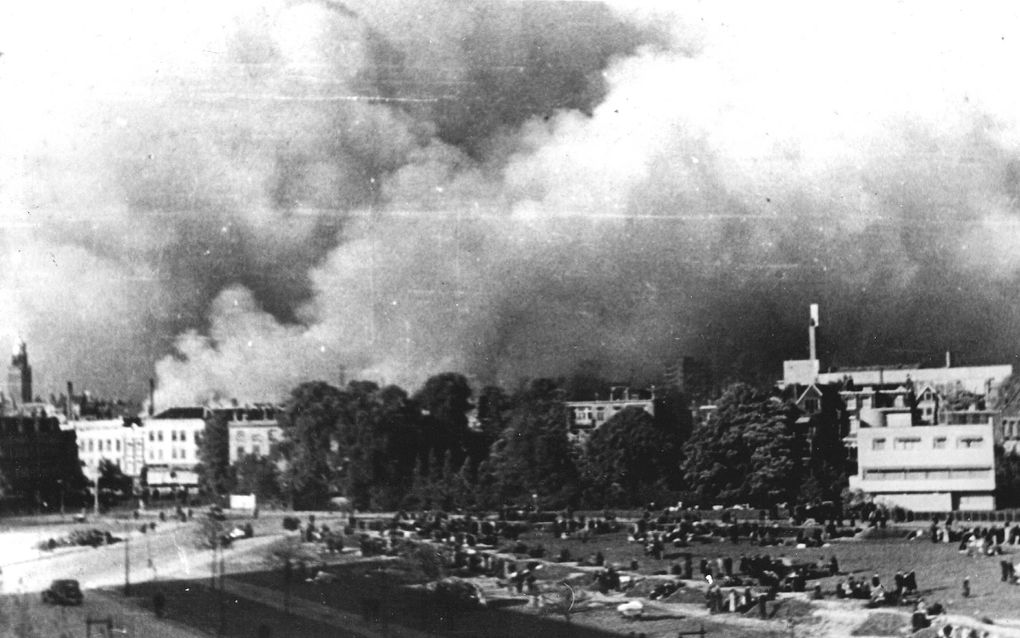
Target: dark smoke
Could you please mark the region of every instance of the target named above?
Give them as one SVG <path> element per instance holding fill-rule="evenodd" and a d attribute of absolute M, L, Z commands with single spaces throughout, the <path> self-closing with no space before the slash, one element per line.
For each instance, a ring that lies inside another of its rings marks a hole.
<path fill-rule="evenodd" d="M 484 384 L 584 370 L 638 383 L 656 381 L 667 364 L 683 355 L 702 358 L 722 377 L 774 378 L 783 359 L 805 357 L 807 304 L 822 304 L 821 353 L 830 365 L 927 361 L 952 348 L 965 363 L 1011 362 L 1017 354 L 1018 145 L 1014 89 L 1001 81 L 1016 47 L 1001 37 L 1015 17 L 897 9 L 883 18 L 818 11 L 722 14 L 701 6 L 650 12 L 583 2 L 461 3 L 395 2 L 286 2 L 208 10 L 175 3 L 142 18 L 79 15 L 79 31 L 38 42 L 17 40 L 3 82 L 22 89 L 29 107 L 3 114 L 24 124 L 4 162 L 23 177 L 4 187 L 4 330 L 23 334 L 45 384 L 58 389 L 65 377 L 102 392 L 140 394 L 156 360 L 161 404 L 227 397 L 256 400 L 282 395 L 301 379 L 368 376 L 413 386 L 436 371 L 462 370 Z"/>

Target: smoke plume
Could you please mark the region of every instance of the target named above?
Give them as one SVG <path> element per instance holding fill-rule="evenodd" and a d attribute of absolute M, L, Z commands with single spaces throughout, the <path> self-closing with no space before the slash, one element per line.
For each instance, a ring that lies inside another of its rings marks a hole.
<path fill-rule="evenodd" d="M 638 383 L 654 381 L 670 361 L 688 354 L 708 361 L 719 376 L 775 377 L 782 359 L 805 357 L 807 304 L 822 304 L 821 351 L 828 365 L 926 360 L 949 348 L 968 362 L 1011 362 L 1017 357 L 1020 169 L 1019 92 L 1009 81 L 1018 16 L 939 8 L 883 7 L 882 14 L 806 6 L 725 11 L 697 4 L 635 8 L 583 2 L 269 1 L 261 3 L 188 3 L 20 8 L 5 18 L 0 76 L 3 134 L 1 331 L 25 337 L 38 378 L 52 390 L 70 378 L 101 393 L 139 396 L 155 369 L 159 406 L 226 398 L 254 401 L 281 398 L 301 380 L 369 377 L 414 387 L 432 373 L 460 369 L 482 384 L 587 371 Z"/>

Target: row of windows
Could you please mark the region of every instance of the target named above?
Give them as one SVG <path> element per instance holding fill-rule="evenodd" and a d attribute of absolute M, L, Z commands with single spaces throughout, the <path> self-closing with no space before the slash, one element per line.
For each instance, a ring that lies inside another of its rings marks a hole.
<path fill-rule="evenodd" d="M 894 469 L 864 470 L 864 480 L 928 480 L 951 479 L 974 479 L 991 478 L 992 469 L 988 468 L 947 468 L 939 469 L 924 468 L 920 469 Z"/>
<path fill-rule="evenodd" d="M 235 438 L 238 443 L 244 442 L 246 438 L 246 435 L 244 431 L 239 431 L 235 433 Z M 276 432 L 270 429 L 267 433 L 268 442 L 276 442 Z M 262 441 L 262 435 L 258 433 L 253 433 L 250 440 L 254 443 L 258 443 Z"/>
<path fill-rule="evenodd" d="M 90 439 L 86 441 L 79 441 L 78 444 L 79 450 L 83 452 L 91 452 L 96 451 L 101 452 L 105 451 L 110 452 L 114 451 L 119 452 L 121 451 L 121 440 L 105 440 L 105 449 L 103 440 L 94 440 Z"/>
<path fill-rule="evenodd" d="M 172 430 L 170 433 L 170 440 L 174 442 L 178 441 L 183 442 L 187 442 L 187 431 L 183 430 Z M 162 429 L 157 431 L 151 431 L 147 434 L 150 442 L 162 442 L 164 438 Z M 196 435 L 196 443 L 198 437 Z"/>
<path fill-rule="evenodd" d="M 922 450 L 922 439 L 919 437 L 898 437 L 893 439 L 892 450 Z M 984 442 L 984 438 L 980 436 L 961 436 L 956 439 L 956 449 L 971 449 L 983 447 Z M 947 445 L 947 437 L 942 436 L 932 438 L 932 449 L 946 449 Z M 887 440 L 884 438 L 876 438 L 872 440 L 872 449 L 877 451 L 886 449 Z"/>
<path fill-rule="evenodd" d="M 237 458 L 241 458 L 248 454 L 244 446 L 237 446 L 236 450 Z M 261 449 L 259 445 L 253 445 L 251 453 L 259 458 L 261 455 Z"/>
<path fill-rule="evenodd" d="M 183 449 L 173 448 L 171 451 L 171 458 L 185 460 L 188 458 L 187 449 Z M 149 460 L 163 460 L 164 456 L 164 449 L 158 449 L 156 450 L 149 450 L 148 455 Z"/>

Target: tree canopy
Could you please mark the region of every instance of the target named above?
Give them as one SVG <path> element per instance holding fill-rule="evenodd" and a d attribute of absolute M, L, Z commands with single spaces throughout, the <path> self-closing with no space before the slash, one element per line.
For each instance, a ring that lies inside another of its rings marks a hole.
<path fill-rule="evenodd" d="M 586 501 L 611 506 L 638 506 L 665 499 L 671 499 L 683 484 L 680 466 L 684 438 L 682 429 L 675 425 L 660 423 L 641 407 L 632 406 L 624 408 L 591 434 L 587 442 L 584 462 L 585 482 L 588 487 Z"/>
<path fill-rule="evenodd" d="M 715 500 L 728 504 L 744 502 L 763 507 L 780 502 L 795 500 L 802 479 L 807 448 L 804 434 L 797 431 L 798 410 L 795 406 L 741 383 L 727 389 L 718 402 L 716 412 L 694 429 L 683 465 L 684 480 L 693 499 L 704 506 Z"/>

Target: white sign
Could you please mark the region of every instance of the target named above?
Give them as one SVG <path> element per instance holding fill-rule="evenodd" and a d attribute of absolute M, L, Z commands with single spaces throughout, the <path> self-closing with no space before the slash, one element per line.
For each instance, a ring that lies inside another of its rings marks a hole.
<path fill-rule="evenodd" d="M 256 507 L 256 498 L 255 494 L 230 494 L 229 507 L 231 509 L 241 509 L 254 511 Z"/>

